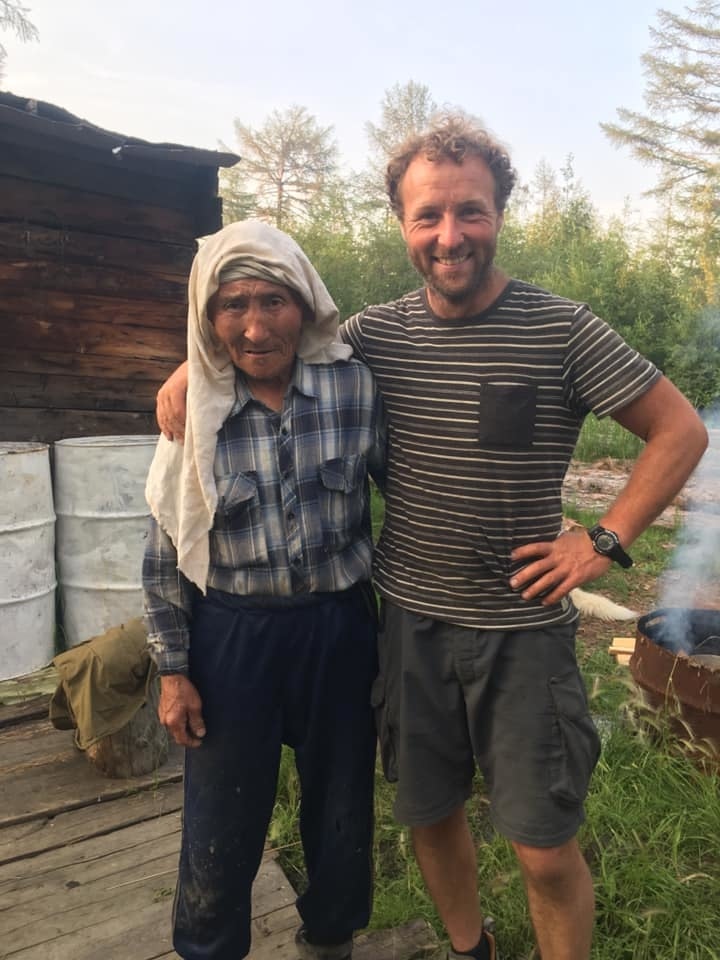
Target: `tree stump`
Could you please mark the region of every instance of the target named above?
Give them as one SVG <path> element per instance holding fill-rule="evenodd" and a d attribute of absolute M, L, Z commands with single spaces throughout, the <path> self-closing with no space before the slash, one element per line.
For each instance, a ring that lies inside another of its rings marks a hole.
<path fill-rule="evenodd" d="M 121 729 L 89 746 L 84 752 L 93 766 L 104 775 L 111 778 L 130 778 L 147 774 L 162 765 L 168 758 L 169 745 L 167 732 L 158 719 L 157 710 L 159 695 L 159 685 L 157 680 L 150 685 L 148 699 L 137 711 L 131 720 Z"/>

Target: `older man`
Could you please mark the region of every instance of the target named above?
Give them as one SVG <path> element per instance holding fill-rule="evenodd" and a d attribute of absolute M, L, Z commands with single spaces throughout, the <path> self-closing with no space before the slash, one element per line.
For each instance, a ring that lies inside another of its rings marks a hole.
<path fill-rule="evenodd" d="M 373 377 L 336 339 L 337 310 L 311 265 L 291 238 L 261 223 L 232 224 L 203 243 L 195 259 L 189 285 L 188 357 L 189 361 L 188 424 L 183 448 L 161 438 L 146 490 L 154 518 L 143 571 L 150 645 L 161 675 L 160 717 L 179 744 L 187 746 L 182 846 L 174 915 L 174 947 L 185 960 L 237 960 L 249 953 L 251 886 L 260 862 L 275 795 L 281 744 L 293 746 L 301 787 L 300 824 L 309 884 L 297 903 L 304 925 L 296 937 L 300 955 L 309 960 L 343 960 L 351 955 L 353 931 L 368 924 L 371 901 L 372 796 L 376 737 L 369 692 L 377 671 L 375 604 L 369 585 L 371 553 L 367 472 L 383 478 L 383 438 Z"/>
<path fill-rule="evenodd" d="M 386 516 L 374 563 L 376 588 L 381 595 L 380 675 L 374 689 L 386 776 L 398 782 L 395 815 L 412 829 L 416 857 L 451 941 L 450 958 L 496 959 L 494 936 L 485 929 L 477 889 L 476 854 L 464 811 L 476 762 L 484 775 L 493 823 L 511 842 L 522 868 L 537 941 L 543 960 L 588 960 L 594 911 L 593 883 L 575 837 L 599 746 L 575 656 L 575 612 L 569 590 L 602 575 L 614 561 L 627 568 L 631 544 L 680 490 L 707 444 L 707 433 L 692 407 L 667 379 L 585 306 L 511 278 L 495 265 L 495 249 L 515 177 L 507 152 L 484 130 L 463 116 L 448 115 L 400 147 L 389 163 L 386 186 L 411 258 L 426 286 L 388 305 L 369 307 L 343 325 L 342 336 L 374 372 L 387 409 L 389 431 Z M 560 534 L 562 482 L 586 413 L 613 418 L 647 442 L 624 488 L 593 530 Z M 182 374 L 158 398 L 160 427 L 172 434 L 182 418 Z"/>

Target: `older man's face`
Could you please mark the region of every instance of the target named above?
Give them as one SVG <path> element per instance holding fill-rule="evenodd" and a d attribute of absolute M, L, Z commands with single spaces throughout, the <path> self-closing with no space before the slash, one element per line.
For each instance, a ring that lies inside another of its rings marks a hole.
<path fill-rule="evenodd" d="M 302 310 L 290 290 L 285 286 L 258 279 L 241 279 L 222 284 L 208 303 L 208 315 L 217 337 L 226 347 L 234 365 L 244 373 L 252 391 L 254 386 L 284 392 L 290 380 L 301 332 Z"/>

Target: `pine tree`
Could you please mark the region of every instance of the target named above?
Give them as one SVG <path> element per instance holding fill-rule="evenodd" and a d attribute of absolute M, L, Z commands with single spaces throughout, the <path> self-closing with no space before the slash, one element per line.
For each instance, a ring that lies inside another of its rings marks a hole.
<path fill-rule="evenodd" d="M 255 214 L 281 228 L 294 217 L 301 220 L 336 171 L 338 150 L 334 140 L 332 126 L 322 127 L 305 107 L 294 105 L 282 111 L 274 110 L 263 125 L 256 129 L 235 120 L 235 129 L 240 149 L 241 161 L 237 169 L 243 183 L 242 193 L 248 198 L 254 196 Z"/>
<path fill-rule="evenodd" d="M 600 125 L 615 145 L 628 147 L 642 162 L 658 168 L 658 184 L 648 192 L 672 201 L 674 227 L 672 241 L 682 248 L 683 256 L 694 275 L 699 301 L 709 303 L 718 296 L 720 240 L 720 2 L 716 0 L 700 0 L 683 16 L 662 9 L 658 11 L 659 27 L 650 29 L 652 48 L 642 59 L 646 81 L 645 101 L 647 110 L 641 113 L 622 108 L 618 109 L 619 122 Z"/>
<path fill-rule="evenodd" d="M 25 42 L 38 39 L 39 35 L 36 27 L 26 18 L 29 11 L 14 0 L 0 0 L 0 30 L 12 29 L 20 39 Z M 0 79 L 2 79 L 7 55 L 5 48 L 0 42 Z"/>

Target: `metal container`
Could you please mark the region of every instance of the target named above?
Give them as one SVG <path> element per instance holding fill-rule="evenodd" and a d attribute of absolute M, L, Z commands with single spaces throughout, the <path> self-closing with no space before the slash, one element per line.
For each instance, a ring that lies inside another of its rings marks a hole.
<path fill-rule="evenodd" d="M 48 447 L 45 443 L 0 443 L 0 680 L 24 675 L 48 664 L 55 653 L 55 521 Z"/>
<path fill-rule="evenodd" d="M 709 756 L 720 762 L 720 610 L 704 609 L 667 608 L 652 612 L 638 621 L 636 646 L 629 665 L 634 679 L 643 692 L 646 702 L 652 707 L 665 713 L 672 730 L 685 741 L 705 744 Z"/>
<path fill-rule="evenodd" d="M 54 445 L 54 487 L 57 518 L 57 556 L 64 642 L 69 648 L 143 613 L 141 568 L 148 528 L 149 512 L 144 493 L 146 478 L 157 444 L 156 436 L 101 436 L 59 440 Z"/>

